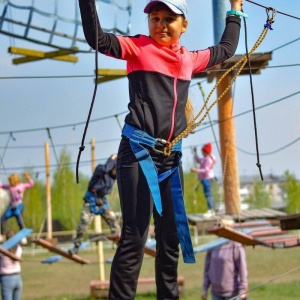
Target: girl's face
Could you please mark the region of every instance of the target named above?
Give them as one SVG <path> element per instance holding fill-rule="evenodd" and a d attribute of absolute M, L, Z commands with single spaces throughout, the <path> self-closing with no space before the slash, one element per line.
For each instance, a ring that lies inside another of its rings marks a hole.
<path fill-rule="evenodd" d="M 169 47 L 175 43 L 179 43 L 180 38 L 181 34 L 185 32 L 188 24 L 187 20 L 183 18 L 183 16 L 175 14 L 170 10 L 166 8 L 162 8 L 164 9 L 154 10 L 149 13 L 148 25 L 150 37 L 157 43 L 164 46 Z"/>

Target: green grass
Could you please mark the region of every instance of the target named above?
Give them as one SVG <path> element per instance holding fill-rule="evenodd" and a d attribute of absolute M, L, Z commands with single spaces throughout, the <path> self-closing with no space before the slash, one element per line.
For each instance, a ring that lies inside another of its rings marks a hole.
<path fill-rule="evenodd" d="M 59 262 L 51 265 L 41 263 L 41 260 L 51 255 L 50 253 L 34 254 L 29 251 L 29 245 L 23 256 L 22 268 L 23 286 L 24 284 L 22 300 L 89 300 L 90 290 L 89 285 L 90 281 L 99 279 L 99 266 L 97 260 L 97 251 L 95 247 L 87 251 L 82 252 L 82 257 L 89 259 L 92 263 L 89 265 L 80 265 L 66 259 L 65 258 Z M 300 289 L 300 268 L 287 274 L 287 272 L 300 266 L 300 262 L 299 247 L 287 249 L 272 249 L 259 246 L 254 248 L 250 247 L 246 247 L 249 276 L 250 289 L 253 290 L 250 294 L 250 299 L 268 300 L 299 299 Z M 203 276 L 203 269 L 205 253 L 200 253 L 196 255 L 197 264 L 185 264 L 180 261 L 178 274 L 184 276 L 184 293 L 179 299 L 190 300 L 200 299 Z M 153 285 L 142 286 L 138 287 L 137 300 L 145 300 L 156 299 L 155 292 L 155 286 Z M 154 277 L 154 259 L 151 257 L 145 257 L 142 268 L 140 277 Z M 110 248 L 111 243 L 105 244 L 105 259 L 113 257 L 114 250 Z M 109 279 L 110 264 L 105 264 L 105 279 Z M 209 239 L 215 237 L 204 237 L 198 242 L 203 243 Z"/>

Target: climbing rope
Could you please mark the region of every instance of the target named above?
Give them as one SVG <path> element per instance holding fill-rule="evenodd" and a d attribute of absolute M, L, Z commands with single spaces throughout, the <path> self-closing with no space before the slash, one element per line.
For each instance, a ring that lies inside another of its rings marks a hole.
<path fill-rule="evenodd" d="M 209 112 L 216 103 L 218 103 L 231 87 L 243 69 L 250 57 L 253 53 L 260 45 L 263 41 L 267 34 L 269 30 L 272 30 L 271 24 L 274 23 L 274 18 L 277 11 L 273 8 L 269 7 L 266 9 L 267 15 L 267 20 L 261 33 L 254 45 L 248 54 L 244 56 L 236 63 L 223 74 L 211 91 L 208 96 L 203 106 L 199 112 L 194 118 L 183 132 L 182 132 L 168 144 L 164 149 L 164 155 L 169 156 L 174 145 L 184 138 L 188 136 L 192 132 L 200 125 L 207 116 Z M 197 121 L 200 117 L 206 107 L 208 102 L 216 88 L 229 73 L 236 69 L 240 65 L 236 73 L 232 78 L 231 82 L 218 98 L 209 106 L 205 113 L 199 121 Z"/>

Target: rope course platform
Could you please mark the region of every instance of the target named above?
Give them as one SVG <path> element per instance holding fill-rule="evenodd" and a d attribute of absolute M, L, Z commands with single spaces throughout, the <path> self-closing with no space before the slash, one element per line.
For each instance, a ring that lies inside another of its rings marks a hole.
<path fill-rule="evenodd" d="M 269 225 L 260 226 L 262 225 L 257 222 L 257 226 L 253 226 L 256 222 L 244 222 L 242 227 L 237 224 L 232 228 L 223 225 L 219 226 L 215 226 L 208 230 L 209 233 L 215 234 L 220 237 L 235 241 L 245 245 L 254 246 L 259 245 L 268 247 L 273 248 L 288 248 L 293 247 L 300 246 L 300 240 L 299 236 L 291 234 L 286 230 L 282 230 L 279 226 L 273 226 L 269 221 Z"/>
<path fill-rule="evenodd" d="M 210 69 L 193 75 L 193 79 L 198 78 L 207 78 L 207 80 L 210 84 L 217 76 L 223 75 L 222 74 L 233 66 L 240 60 L 242 59 L 243 55 L 234 55 L 234 56 L 230 58 L 224 62 Z M 261 69 L 264 69 L 267 65 L 268 67 L 268 61 L 272 59 L 272 55 L 271 51 L 266 53 L 256 53 L 251 55 L 249 59 L 251 64 L 251 73 L 252 75 L 261 74 Z M 249 75 L 250 71 L 248 67 L 248 65 L 245 65 L 240 74 L 241 75 Z"/>
<path fill-rule="evenodd" d="M 16 64 L 48 58 L 64 61 L 73 62 L 77 62 L 78 57 L 68 55 L 78 52 L 91 52 L 91 48 L 87 44 L 83 34 L 82 25 L 80 17 L 78 1 L 76 0 L 69 1 L 47 0 L 42 1 L 26 0 L 22 1 L 22 5 L 18 5 L 12 0 L 0 0 L 0 34 L 6 35 L 10 37 L 24 40 L 31 43 L 42 45 L 58 49 L 57 54 L 55 51 L 49 52 L 14 47 L 14 49 L 9 48 L 9 53 L 26 55 L 12 62 Z M 126 35 L 130 34 L 131 22 L 131 11 L 132 9 L 131 0 L 96 0 L 96 8 L 100 16 L 103 20 L 102 24 L 103 28 L 106 32 L 116 33 Z M 103 17 L 108 15 L 112 16 L 111 18 Z"/>
<path fill-rule="evenodd" d="M 34 243 L 42 247 L 47 249 L 51 252 L 53 252 L 71 260 L 78 263 L 83 264 L 90 264 L 90 261 L 87 260 L 75 254 L 70 254 L 66 251 L 61 249 L 50 243 L 45 240 L 38 238 L 37 238 L 30 240 Z"/>

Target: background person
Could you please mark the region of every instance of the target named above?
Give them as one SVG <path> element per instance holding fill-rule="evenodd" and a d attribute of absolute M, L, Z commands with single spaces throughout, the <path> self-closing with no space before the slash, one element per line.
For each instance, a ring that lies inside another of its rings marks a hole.
<path fill-rule="evenodd" d="M 144 248 L 148 235 L 150 220 L 153 214 L 155 229 L 156 249 L 155 268 L 157 292 L 157 299 L 179 299 L 178 291 L 177 274 L 180 243 L 184 260 L 190 263 L 195 262 L 182 195 L 183 177 L 181 162 L 181 142 L 176 144 L 170 151 L 170 155 L 164 155 L 162 151 L 168 149 L 167 144 L 185 130 L 189 119 L 185 113 L 192 74 L 200 72 L 224 61 L 233 55 L 238 43 L 240 28 L 240 18 L 232 15 L 226 19 L 226 28 L 219 44 L 204 50 L 190 51 L 180 45 L 180 37 L 188 28 L 186 0 L 150 0 L 143 10 L 148 16 L 148 33 L 134 36 L 124 36 L 103 32 L 96 12 L 94 0 L 79 0 L 83 30 L 87 43 L 93 48 L 105 55 L 127 61 L 127 77 L 129 81 L 129 112 L 126 117 L 118 153 L 117 173 L 123 223 L 120 240 L 112 263 L 110 279 L 109 299 L 131 300 L 135 298 L 138 279 L 144 256 Z M 232 10 L 241 10 L 242 0 L 230 0 Z M 176 187 L 177 197 L 172 197 L 173 183 Z M 180 235 L 179 230 L 185 233 Z"/>
<path fill-rule="evenodd" d="M 212 190 L 212 185 L 215 178 L 213 168 L 216 162 L 216 157 L 212 153 L 212 147 L 211 143 L 207 143 L 201 148 L 203 157 L 199 157 L 197 153 L 196 148 L 194 148 L 194 158 L 196 162 L 200 164 L 200 168 L 191 168 L 191 172 L 197 172 L 198 178 L 201 183 L 207 204 L 208 210 L 204 215 L 206 217 L 211 217 L 215 215 L 215 207 Z"/>
<path fill-rule="evenodd" d="M 21 300 L 22 286 L 23 286 L 21 274 L 21 265 L 19 261 L 14 260 L 9 257 L 4 255 L 0 255 L 0 276 L 1 292 L 2 300 Z M 8 250 L 21 259 L 22 253 L 22 247 L 18 244 Z M 14 231 L 8 231 L 6 235 L 6 239 L 11 238 L 15 234 Z"/>
<path fill-rule="evenodd" d="M 74 242 L 74 247 L 68 252 L 72 253 L 77 254 L 82 243 L 84 238 L 85 233 L 89 227 L 93 219 L 95 214 L 99 215 L 103 218 L 110 228 L 112 234 L 116 233 L 119 228 L 119 224 L 113 211 L 111 211 L 107 197 L 107 195 L 111 193 L 114 184 L 116 180 L 116 168 L 117 154 L 113 154 L 109 158 L 104 165 L 99 165 L 97 166 L 89 183 L 87 191 L 83 199 L 84 201 L 83 207 L 81 213 L 80 221 L 77 228 L 76 235 Z"/>
<path fill-rule="evenodd" d="M 205 262 L 204 277 L 203 281 L 202 300 L 207 300 L 208 289 L 211 288 L 212 300 L 228 300 L 236 296 L 236 300 L 241 299 L 247 299 L 246 293 L 248 289 L 248 275 L 246 257 L 245 249 L 243 245 L 237 242 L 231 241 L 230 242 L 214 248 L 208 251 L 206 255 Z M 226 226 L 233 227 L 235 221 L 228 219 L 221 220 L 221 224 Z M 238 295 L 242 296 L 237 297 Z"/>
<path fill-rule="evenodd" d="M 7 189 L 10 193 L 10 202 L 8 207 L 4 213 L 1 218 L 1 239 L 3 240 L 4 233 L 6 230 L 6 222 L 9 218 L 14 217 L 16 218 L 19 228 L 22 229 L 26 227 L 23 220 L 23 201 L 22 203 L 24 192 L 25 190 L 34 186 L 34 182 L 28 173 L 24 173 L 24 176 L 27 181 L 26 183 L 22 183 L 20 179 L 19 175 L 14 173 L 8 177 L 9 184 L 2 184 L 0 181 L 0 188 Z M 27 241 L 25 237 L 21 243 L 27 243 Z"/>

